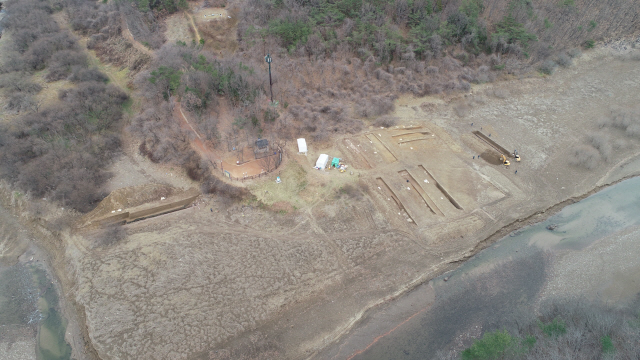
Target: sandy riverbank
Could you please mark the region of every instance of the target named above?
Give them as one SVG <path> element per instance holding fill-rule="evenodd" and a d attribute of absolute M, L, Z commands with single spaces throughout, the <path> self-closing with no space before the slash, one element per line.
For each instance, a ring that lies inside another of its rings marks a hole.
<path fill-rule="evenodd" d="M 640 237 L 640 221 L 637 210 L 640 179 L 635 178 L 606 189 L 578 203 L 569 206 L 542 222 L 514 232 L 470 259 L 455 270 L 438 277 L 393 302 L 384 305 L 371 312 L 341 342 L 328 347 L 316 357 L 324 359 L 382 359 L 397 358 L 416 359 L 435 358 L 438 352 L 444 358 L 468 346 L 485 331 L 507 328 L 535 313 L 542 304 L 556 300 L 595 301 L 612 306 L 625 306 L 636 299 L 640 286 L 636 280 L 640 266 L 637 242 Z"/>

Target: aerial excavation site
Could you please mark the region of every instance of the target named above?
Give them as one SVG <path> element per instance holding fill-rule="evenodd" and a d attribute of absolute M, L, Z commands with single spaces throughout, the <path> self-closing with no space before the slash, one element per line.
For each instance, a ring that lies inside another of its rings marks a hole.
<path fill-rule="evenodd" d="M 640 133 L 640 3 L 636 1 L 404 0 L 168 0 L 164 1 L 3 0 L 0 11 L 0 359 L 333 359 L 639 359 L 640 353 Z"/>

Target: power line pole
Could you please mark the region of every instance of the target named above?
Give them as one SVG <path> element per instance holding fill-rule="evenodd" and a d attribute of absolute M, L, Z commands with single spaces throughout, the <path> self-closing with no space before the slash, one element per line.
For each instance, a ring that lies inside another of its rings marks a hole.
<path fill-rule="evenodd" d="M 271 99 L 271 103 L 273 103 L 273 98 L 272 85 L 271 66 L 272 59 L 269 53 L 265 56 L 265 60 L 269 65 L 269 71 L 270 89 Z"/>

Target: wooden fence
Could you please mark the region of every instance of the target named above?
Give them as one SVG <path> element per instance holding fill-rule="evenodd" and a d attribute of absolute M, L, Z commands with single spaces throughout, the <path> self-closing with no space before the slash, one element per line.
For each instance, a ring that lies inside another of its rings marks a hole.
<path fill-rule="evenodd" d="M 282 161 L 282 152 L 278 152 L 273 169 L 269 171 L 263 171 L 262 173 L 250 176 L 238 177 L 234 177 L 227 171 L 223 169 L 222 171 L 224 176 L 234 181 L 240 181 L 242 182 L 266 176 L 273 171 L 277 169 L 280 165 Z"/>

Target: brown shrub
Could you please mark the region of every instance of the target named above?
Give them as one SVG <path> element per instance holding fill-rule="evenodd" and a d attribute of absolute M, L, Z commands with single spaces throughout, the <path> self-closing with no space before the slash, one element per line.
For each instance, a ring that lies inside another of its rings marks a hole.
<path fill-rule="evenodd" d="M 389 116 L 381 116 L 376 119 L 373 123 L 374 126 L 379 127 L 383 127 L 388 128 L 393 126 L 397 124 L 398 119 L 397 117 Z"/>
<path fill-rule="evenodd" d="M 45 78 L 49 82 L 61 80 L 69 76 L 73 70 L 77 71 L 87 66 L 87 57 L 83 52 L 72 50 L 63 50 L 55 53 L 48 62 L 48 72 Z"/>
<path fill-rule="evenodd" d="M 466 117 L 471 109 L 471 106 L 467 103 L 461 103 L 463 104 L 458 104 L 454 106 L 454 111 L 458 117 L 462 117 L 460 118 Z"/>
<path fill-rule="evenodd" d="M 227 183 L 217 178 L 212 175 L 207 175 L 204 181 L 202 182 L 201 187 L 202 192 L 206 194 L 214 194 L 219 196 L 223 198 L 226 198 L 237 201 L 244 199 L 249 196 L 249 191 L 245 188 L 237 187 Z"/>
<path fill-rule="evenodd" d="M 580 146 L 573 151 L 570 161 L 571 164 L 576 166 L 585 168 L 590 170 L 595 168 L 600 162 L 602 158 L 598 150 L 591 146 Z"/>
<path fill-rule="evenodd" d="M 604 160 L 607 161 L 611 158 L 613 150 L 609 138 L 604 135 L 600 134 L 594 134 L 589 137 L 588 141 L 593 147 L 597 149 Z"/>

